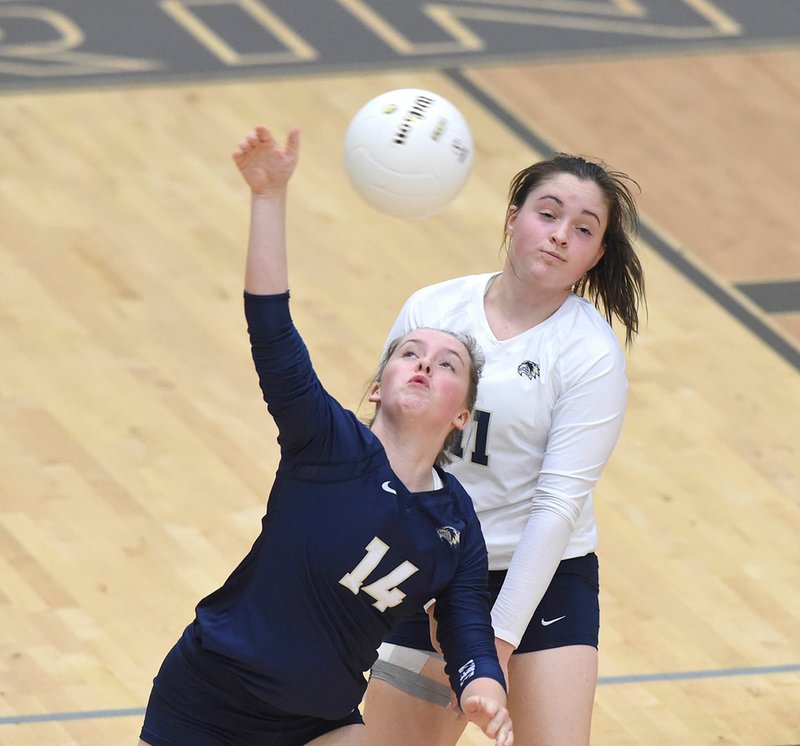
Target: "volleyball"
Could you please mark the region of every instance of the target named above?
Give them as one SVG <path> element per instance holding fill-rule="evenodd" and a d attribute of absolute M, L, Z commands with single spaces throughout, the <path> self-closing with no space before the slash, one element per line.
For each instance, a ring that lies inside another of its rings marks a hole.
<path fill-rule="evenodd" d="M 349 180 L 358 194 L 370 205 L 381 213 L 402 218 L 422 218 L 439 211 L 454 199 L 463 188 L 471 172 L 474 155 L 472 135 L 466 120 L 452 103 L 438 94 L 422 89 L 407 88 L 385 92 L 368 101 L 353 117 L 346 132 L 344 143 L 344 159 Z"/>

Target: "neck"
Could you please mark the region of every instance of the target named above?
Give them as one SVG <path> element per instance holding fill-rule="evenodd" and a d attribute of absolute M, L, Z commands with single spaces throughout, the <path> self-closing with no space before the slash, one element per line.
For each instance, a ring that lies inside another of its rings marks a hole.
<path fill-rule="evenodd" d="M 372 431 L 381 442 L 385 450 L 392 469 L 410 492 L 421 492 L 433 489 L 432 468 L 440 450 L 443 439 L 432 439 L 429 432 L 418 431 L 411 433 L 405 431 L 401 433 L 393 428 L 386 427 L 384 422 L 377 420 L 373 423 Z"/>
<path fill-rule="evenodd" d="M 556 290 L 534 289 L 517 279 L 514 275 L 513 269 L 508 263 L 502 273 L 495 278 L 484 297 L 484 308 L 490 328 L 497 339 L 502 340 L 516 336 L 541 323 L 551 316 L 565 301 L 571 292 L 569 288 Z"/>

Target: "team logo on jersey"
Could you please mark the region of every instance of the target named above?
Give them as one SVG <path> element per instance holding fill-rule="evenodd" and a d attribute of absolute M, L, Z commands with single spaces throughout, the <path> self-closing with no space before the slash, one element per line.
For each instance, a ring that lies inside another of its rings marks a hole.
<path fill-rule="evenodd" d="M 524 361 L 518 366 L 517 371 L 520 376 L 526 376 L 529 380 L 538 379 L 540 375 L 540 369 L 538 363 L 527 360 Z"/>
<path fill-rule="evenodd" d="M 447 526 L 437 528 L 437 533 L 438 537 L 450 544 L 453 547 L 457 546 L 460 541 L 460 532 L 455 528 Z"/>

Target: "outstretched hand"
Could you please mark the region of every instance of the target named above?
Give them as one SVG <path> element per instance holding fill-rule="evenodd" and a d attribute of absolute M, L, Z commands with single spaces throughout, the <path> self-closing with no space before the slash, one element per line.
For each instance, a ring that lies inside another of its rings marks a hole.
<path fill-rule="evenodd" d="M 280 146 L 266 127 L 259 125 L 242 140 L 237 151 L 233 153 L 233 158 L 243 177 L 254 195 L 269 196 L 285 188 L 296 166 L 298 159 L 300 133 L 298 128 L 291 129 L 284 147 Z"/>
<path fill-rule="evenodd" d="M 462 710 L 467 719 L 474 723 L 490 738 L 495 739 L 496 746 L 513 746 L 513 726 L 508 710 L 492 697 L 478 696 L 468 696 L 462 703 Z"/>

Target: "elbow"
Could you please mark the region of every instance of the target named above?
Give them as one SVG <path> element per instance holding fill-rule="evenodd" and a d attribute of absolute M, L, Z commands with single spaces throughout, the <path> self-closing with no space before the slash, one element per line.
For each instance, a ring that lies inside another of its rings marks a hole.
<path fill-rule="evenodd" d="M 541 513 L 546 513 L 557 517 L 566 522 L 572 531 L 575 527 L 579 517 L 588 497 L 588 493 L 579 498 L 568 497 L 561 495 L 547 495 L 537 494 L 532 502 L 531 509 L 531 516 Z"/>

